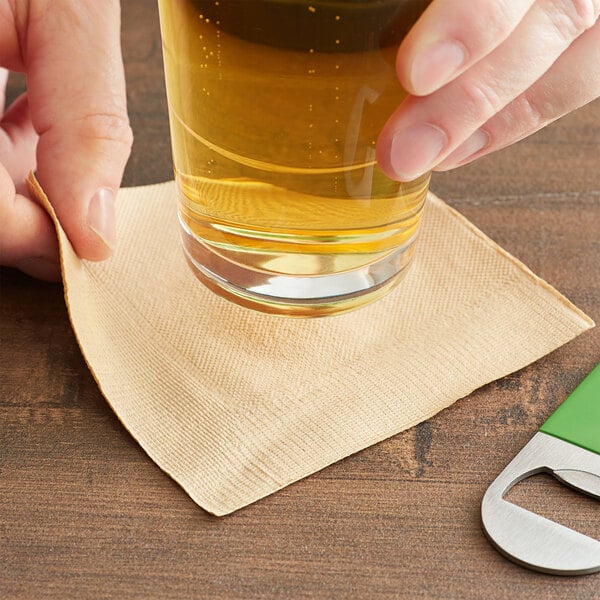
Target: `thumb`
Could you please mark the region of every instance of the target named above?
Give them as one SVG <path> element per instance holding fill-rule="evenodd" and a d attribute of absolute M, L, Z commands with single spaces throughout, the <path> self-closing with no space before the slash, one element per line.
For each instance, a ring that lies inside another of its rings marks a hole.
<path fill-rule="evenodd" d="M 120 9 L 118 0 L 52 0 L 29 0 L 24 53 L 28 77 L 29 100 L 32 122 L 39 135 L 37 151 L 37 176 L 75 250 L 83 259 L 100 260 L 107 258 L 116 240 L 114 209 L 114 201 L 131 148 L 132 135 L 127 116 L 125 82 L 120 45 Z"/>

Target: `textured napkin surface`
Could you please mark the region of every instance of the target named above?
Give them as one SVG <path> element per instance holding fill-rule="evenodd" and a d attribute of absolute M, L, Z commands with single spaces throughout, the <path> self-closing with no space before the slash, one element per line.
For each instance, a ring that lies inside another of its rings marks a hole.
<path fill-rule="evenodd" d="M 425 212 L 416 259 L 404 282 L 385 299 L 350 314 L 314 320 L 294 320 L 259 314 L 232 304 L 207 291 L 189 270 L 179 246 L 175 185 L 171 183 L 120 190 L 117 203 L 118 245 L 111 260 L 99 264 L 80 261 L 58 225 L 66 299 L 80 347 L 103 393 L 118 417 L 150 457 L 202 507 L 217 516 L 230 513 L 334 462 L 423 421 L 480 386 L 519 369 L 560 346 L 594 325 L 586 315 L 432 194 Z"/>

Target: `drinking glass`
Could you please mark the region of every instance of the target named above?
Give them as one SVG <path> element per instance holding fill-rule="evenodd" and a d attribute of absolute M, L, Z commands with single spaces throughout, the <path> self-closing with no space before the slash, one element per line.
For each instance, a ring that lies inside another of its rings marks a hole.
<path fill-rule="evenodd" d="M 376 139 L 384 123 L 406 95 L 395 75 L 395 57 L 400 42 L 429 2 L 425 0 L 158 0 L 159 5 L 175 177 L 178 191 L 178 207 L 184 253 L 196 276 L 213 291 L 239 304 L 269 313 L 293 316 L 321 316 L 345 312 L 375 300 L 391 290 L 404 276 L 412 260 L 430 175 L 405 183 L 390 180 L 379 168 L 375 158 Z"/>

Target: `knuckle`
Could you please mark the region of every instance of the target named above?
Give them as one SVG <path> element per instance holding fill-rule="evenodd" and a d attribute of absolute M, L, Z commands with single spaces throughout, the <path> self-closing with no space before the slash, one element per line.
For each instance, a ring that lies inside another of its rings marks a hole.
<path fill-rule="evenodd" d="M 569 41 L 577 37 L 596 23 L 600 14 L 600 0 L 560 0 L 552 5 L 550 13 L 550 17 L 558 33 L 564 38 Z"/>
<path fill-rule="evenodd" d="M 481 6 L 482 13 L 479 14 L 480 22 L 486 25 L 480 29 L 484 32 L 487 32 L 487 35 L 490 40 L 494 40 L 506 37 L 512 30 L 514 26 L 514 18 L 513 11 L 509 9 L 509 5 L 504 2 L 488 2 Z"/>
<path fill-rule="evenodd" d="M 521 121 L 527 124 L 528 129 L 536 130 L 545 124 L 548 120 L 548 111 L 545 105 L 534 99 L 532 95 L 525 93 L 519 99 L 518 113 L 522 116 Z"/>
<path fill-rule="evenodd" d="M 573 9 L 577 16 L 576 18 L 580 23 L 583 30 L 587 30 L 595 24 L 600 14 L 600 0 L 570 0 L 570 2 L 573 6 Z"/>
<path fill-rule="evenodd" d="M 486 120 L 500 111 L 503 107 L 505 103 L 502 99 L 497 89 L 487 84 L 482 80 L 471 79 L 464 81 L 459 84 L 461 96 L 465 99 L 467 104 L 473 116 L 478 120 Z"/>
<path fill-rule="evenodd" d="M 79 133 L 82 137 L 90 138 L 96 140 L 104 140 L 124 147 L 130 151 L 133 141 L 133 133 L 127 115 L 114 112 L 96 112 L 86 114 L 78 119 L 77 126 Z"/>

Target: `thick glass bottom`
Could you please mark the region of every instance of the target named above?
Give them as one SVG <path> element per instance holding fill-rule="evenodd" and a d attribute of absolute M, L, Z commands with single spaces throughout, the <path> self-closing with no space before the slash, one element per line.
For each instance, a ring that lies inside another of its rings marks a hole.
<path fill-rule="evenodd" d="M 306 276 L 274 273 L 244 265 L 242 260 L 233 261 L 229 252 L 227 258 L 216 249 L 196 238 L 187 228 L 182 228 L 182 238 L 185 255 L 193 271 L 200 281 L 215 293 L 239 305 L 270 314 L 293 317 L 317 317 L 340 314 L 362 307 L 384 296 L 400 282 L 406 273 L 414 252 L 414 238 L 405 246 L 394 250 L 359 268 L 338 273 Z M 331 261 L 331 255 L 313 255 L 313 260 Z"/>

